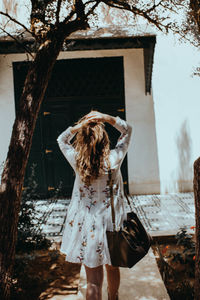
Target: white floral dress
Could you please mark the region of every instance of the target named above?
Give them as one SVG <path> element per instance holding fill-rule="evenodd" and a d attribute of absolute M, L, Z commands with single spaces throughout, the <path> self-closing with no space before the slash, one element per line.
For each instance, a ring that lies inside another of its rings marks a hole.
<path fill-rule="evenodd" d="M 96 180 L 92 182 L 90 186 L 85 185 L 81 180 L 78 172 L 76 169 L 76 160 L 75 162 L 76 153 L 74 148 L 70 142 L 74 135 L 70 132 L 72 127 L 68 127 L 57 139 L 60 149 L 74 170 L 76 174 L 71 201 L 68 208 L 66 221 L 61 244 L 61 252 L 66 254 L 66 261 L 77 263 L 82 263 L 89 267 L 96 267 L 105 264 L 111 264 L 106 235 L 106 230 L 113 230 L 110 203 L 110 193 L 108 175 L 108 169 Z M 128 210 L 123 191 L 123 184 L 120 167 L 127 152 L 132 130 L 131 126 L 125 121 L 116 116 L 116 122 L 114 127 L 122 133 L 117 142 L 115 149 L 111 150 L 109 160 L 110 160 L 112 177 L 115 214 L 115 222 L 118 229 L 122 226 Z"/>

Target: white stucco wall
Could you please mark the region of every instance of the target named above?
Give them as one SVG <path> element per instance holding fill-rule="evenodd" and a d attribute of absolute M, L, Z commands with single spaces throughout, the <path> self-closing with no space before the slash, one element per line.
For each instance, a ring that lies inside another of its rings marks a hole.
<path fill-rule="evenodd" d="M 159 193 L 159 177 L 158 158 L 155 125 L 154 109 L 152 96 L 146 96 L 145 93 L 144 67 L 143 62 L 143 49 L 129 49 L 127 50 L 108 50 L 88 51 L 62 52 L 57 59 L 65 59 L 85 57 L 96 57 L 123 56 L 124 60 L 125 94 L 126 116 L 128 122 L 134 127 L 132 142 L 129 149 L 128 158 L 129 190 L 133 194 Z M 15 115 L 14 102 L 14 92 L 12 66 L 12 61 L 21 61 L 27 58 L 22 53 L 15 55 L 0 56 L 0 108 L 0 132 L 2 141 L 2 145 L 0 153 L 0 162 L 5 161 Z"/>
<path fill-rule="evenodd" d="M 12 130 L 15 115 L 14 92 L 12 62 L 15 59 L 23 60 L 26 57 L 23 55 L 0 55 L 0 134 L 1 138 L 0 155 L 0 165 L 5 161 L 7 153 Z"/>

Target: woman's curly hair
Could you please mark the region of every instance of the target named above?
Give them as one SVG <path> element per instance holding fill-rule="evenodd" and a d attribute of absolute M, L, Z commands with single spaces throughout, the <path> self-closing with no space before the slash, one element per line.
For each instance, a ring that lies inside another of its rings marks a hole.
<path fill-rule="evenodd" d="M 100 122 L 91 122 L 86 125 L 81 127 L 81 128 L 77 134 L 73 145 L 76 151 L 76 166 L 82 180 L 86 185 L 90 185 L 92 181 L 98 178 L 102 174 L 105 169 L 106 164 L 108 168 L 110 165 L 109 161 L 110 147 L 110 143 L 109 138 L 104 126 L 104 123 Z M 80 123 L 84 118 L 83 118 L 77 123 Z"/>

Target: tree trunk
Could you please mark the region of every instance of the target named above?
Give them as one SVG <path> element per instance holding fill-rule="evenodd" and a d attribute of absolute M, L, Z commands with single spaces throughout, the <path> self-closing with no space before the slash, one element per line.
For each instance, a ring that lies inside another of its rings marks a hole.
<path fill-rule="evenodd" d="M 192 15 L 195 21 L 197 26 L 198 26 L 198 30 L 200 34 L 200 0 L 190 0 L 190 7 L 192 11 Z"/>
<path fill-rule="evenodd" d="M 194 188 L 195 208 L 196 228 L 195 236 L 196 242 L 196 246 L 195 265 L 195 300 L 200 300 L 200 156 L 194 163 Z"/>
<path fill-rule="evenodd" d="M 12 135 L 6 161 L 2 175 L 0 190 L 0 300 L 6 300 L 10 298 L 10 290 L 12 278 L 12 270 L 14 262 L 15 251 L 15 247 L 17 236 L 17 226 L 20 207 L 21 194 L 26 166 L 31 146 L 32 138 L 40 106 L 43 99 L 54 64 L 63 44 L 64 37 L 60 36 L 59 41 L 55 39 L 46 41 L 43 45 L 41 45 L 29 69 L 20 101 L 20 105 L 13 127 Z"/>

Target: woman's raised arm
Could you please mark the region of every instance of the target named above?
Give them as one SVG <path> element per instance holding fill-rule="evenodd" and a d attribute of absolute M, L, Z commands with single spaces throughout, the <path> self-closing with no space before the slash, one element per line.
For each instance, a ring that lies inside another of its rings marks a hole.
<path fill-rule="evenodd" d="M 116 160 L 121 164 L 128 150 L 132 133 L 132 127 L 124 120 L 119 117 L 116 117 L 116 123 L 113 125 L 117 130 L 121 132 L 121 134 L 118 140 L 114 150 L 112 150 L 116 157 Z"/>

